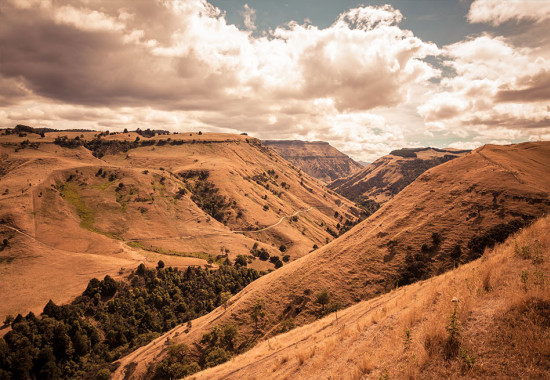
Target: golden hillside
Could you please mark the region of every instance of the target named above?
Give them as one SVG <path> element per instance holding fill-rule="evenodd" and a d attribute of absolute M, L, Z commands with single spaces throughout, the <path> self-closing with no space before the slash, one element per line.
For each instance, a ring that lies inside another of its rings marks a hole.
<path fill-rule="evenodd" d="M 424 148 L 410 149 L 406 148 L 394 151 L 387 155 L 380 158 L 363 169 L 344 178 L 339 178 L 328 184 L 328 187 L 340 194 L 359 203 L 364 203 L 366 207 L 369 202 L 383 203 L 392 198 L 425 171 L 433 167 L 463 155 L 470 151 L 460 151 L 448 149 Z"/>
<path fill-rule="evenodd" d="M 278 152 L 281 156 L 308 174 L 327 183 L 339 178 L 348 176 L 364 168 L 352 159 L 326 142 L 320 141 L 280 140 L 264 140 L 262 143 Z"/>
<path fill-rule="evenodd" d="M 370 379 L 389 378 L 393 379 L 490 378 L 546 378 L 550 369 L 550 234 L 550 217 L 545 217 L 492 250 L 488 250 L 482 258 L 442 275 L 394 290 L 387 294 L 360 303 L 310 324 L 272 338 L 224 364 L 193 375 L 191 379 L 296 379 L 326 378 L 337 379 Z"/>
<path fill-rule="evenodd" d="M 208 265 L 209 260 L 214 265 L 227 257 L 233 262 L 238 255 L 246 255 L 250 266 L 259 270 L 269 270 L 300 257 L 332 240 L 339 223 L 355 221 L 358 212 L 348 200 L 330 193 L 314 179 L 290 167 L 289 163 L 251 137 L 237 135 L 188 133 L 147 137 L 133 133 L 96 136 L 97 132 L 48 132 L 44 138 L 35 133 L 0 135 L 0 241 L 8 241 L 0 253 L 0 285 L 3 295 L 0 305 L 0 317 L 29 311 L 40 312 L 49 298 L 61 304 L 80 294 L 92 277 L 125 274 L 142 262 L 153 267 L 160 259 L 170 266 Z M 280 259 L 272 262 L 255 257 L 263 251 Z"/>
<path fill-rule="evenodd" d="M 550 208 L 550 143 L 541 142 L 502 146 L 487 145 L 467 155 L 430 169 L 370 217 L 347 233 L 324 247 L 254 282 L 233 298 L 226 311 L 221 308 L 193 322 L 191 328 L 183 326 L 176 329 L 123 359 L 116 376 L 122 378 L 129 367 L 133 368 L 129 376 L 142 377 L 152 363 L 159 362 L 166 354 L 166 343 L 196 343 L 211 327 L 233 323 L 238 325 L 242 339 L 260 340 L 284 330 L 290 325 L 303 325 L 311 322 L 319 316 L 319 307 L 314 303 L 315 295 L 324 290 L 330 294 L 333 305 L 346 306 L 375 297 L 399 286 L 426 278 L 452 268 L 456 265 L 479 257 L 487 246 L 503 240 L 526 223 L 545 214 Z M 266 315 L 259 337 L 250 315 L 259 299 L 265 306 Z"/>

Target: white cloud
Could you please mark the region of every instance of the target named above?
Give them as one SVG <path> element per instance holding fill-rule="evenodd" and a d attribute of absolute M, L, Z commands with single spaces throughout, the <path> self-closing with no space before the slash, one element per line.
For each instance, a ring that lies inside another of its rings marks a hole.
<path fill-rule="evenodd" d="M 256 30 L 255 20 L 256 18 L 256 11 L 247 4 L 244 5 L 244 10 L 242 14 L 244 21 L 243 21 L 245 26 L 248 30 L 252 31 Z"/>
<path fill-rule="evenodd" d="M 488 23 L 497 26 L 505 22 L 512 20 L 528 20 L 537 22 L 541 22 L 550 18 L 550 2 L 545 0 L 475 0 L 471 6 L 467 17 L 470 22 L 475 23 Z"/>
<path fill-rule="evenodd" d="M 61 6 L 63 7 L 56 8 L 54 14 L 54 19 L 56 23 L 69 25 L 85 31 L 121 31 L 125 26 L 122 22 L 99 11 L 86 9 L 81 9 L 70 6 Z"/>

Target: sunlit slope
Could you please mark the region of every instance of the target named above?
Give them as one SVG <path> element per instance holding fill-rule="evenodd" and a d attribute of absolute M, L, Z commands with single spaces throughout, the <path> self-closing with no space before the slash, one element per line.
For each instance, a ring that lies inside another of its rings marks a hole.
<path fill-rule="evenodd" d="M 318 305 L 314 305 L 315 293 L 326 290 L 331 294 L 332 300 L 345 306 L 374 297 L 401 285 L 423 279 L 480 256 L 486 245 L 499 241 L 528 222 L 545 214 L 550 208 L 549 192 L 550 188 L 550 143 L 543 142 L 503 146 L 485 146 L 465 156 L 448 162 L 427 171 L 369 218 L 344 235 L 322 248 L 254 282 L 233 298 L 227 311 L 217 310 L 193 323 L 193 327 L 185 335 L 186 327 L 181 327 L 124 359 L 118 373 L 121 377 L 125 365 L 137 362 L 136 377 L 152 363 L 162 358 L 162 348 L 167 336 L 172 336 L 171 343 L 182 342 L 192 344 L 213 326 L 231 322 L 237 324 L 243 337 L 250 336 L 254 327 L 249 314 L 258 299 L 263 299 L 266 311 L 265 326 L 261 334 L 269 336 L 281 330 L 285 320 L 291 319 L 296 326 L 315 320 Z"/>
<path fill-rule="evenodd" d="M 364 301 L 310 324 L 270 339 L 226 363 L 191 376 L 190 379 L 302 379 L 321 378 L 344 379 L 376 379 L 380 378 L 403 379 L 417 378 L 428 379 L 455 378 L 545 378 L 550 370 L 550 337 L 548 328 L 550 323 L 550 288 L 548 282 L 550 274 L 550 219 L 545 217 L 495 249 L 486 253 L 484 257 L 445 274 L 391 292 L 368 301 Z M 455 330 L 451 335 L 450 325 Z"/>
<path fill-rule="evenodd" d="M 358 202 L 363 203 L 370 201 L 381 203 L 385 202 L 392 198 L 425 171 L 433 167 L 463 155 L 470 151 L 460 151 L 448 149 L 420 148 L 416 149 L 400 149 L 380 158 L 361 170 L 346 177 L 337 179 L 327 185 L 334 191 Z"/>
<path fill-rule="evenodd" d="M 44 139 L 37 134 L 0 136 L 1 173 L 0 186 L 0 234 L 10 242 L 0 253 L 1 288 L 6 290 L 0 310 L 0 315 L 40 311 L 49 298 L 59 303 L 68 301 L 83 290 L 90 278 L 123 273 L 143 262 L 154 266 L 161 258 L 168 266 L 207 265 L 207 261 L 234 260 L 239 255 L 247 255 L 250 266 L 262 270 L 274 269 L 276 262 L 255 258 L 262 249 L 270 255 L 279 257 L 280 266 L 284 255 L 291 261 L 330 241 L 338 223 L 355 220 L 358 212 L 346 199 L 328 193 L 316 180 L 291 168 L 287 162 L 259 144 L 258 140 L 236 135 L 188 133 L 147 138 L 134 133 L 102 136 L 98 141 L 95 132 L 49 132 Z M 68 138 L 54 143 L 56 136 Z"/>

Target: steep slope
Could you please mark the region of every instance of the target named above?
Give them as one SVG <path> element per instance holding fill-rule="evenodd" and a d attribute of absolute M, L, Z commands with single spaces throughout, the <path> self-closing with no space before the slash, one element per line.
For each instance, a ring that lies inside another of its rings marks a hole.
<path fill-rule="evenodd" d="M 124 378 L 126 369 L 132 367 L 135 378 L 143 376 L 148 366 L 164 357 L 166 341 L 191 344 L 200 341 L 202 335 L 214 326 L 234 323 L 239 326 L 241 339 L 258 340 L 284 330 L 288 324 L 302 325 L 318 317 L 319 309 L 314 303 L 317 293 L 326 290 L 338 304 L 345 306 L 374 297 L 401 285 L 423 279 L 451 268 L 457 263 L 465 262 L 480 256 L 485 247 L 503 239 L 528 221 L 541 216 L 550 210 L 550 142 L 541 142 L 504 146 L 485 146 L 467 155 L 430 169 L 366 220 L 339 238 L 322 248 L 254 282 L 233 298 L 227 310 L 218 309 L 193 323 L 193 328 L 180 327 L 123 359 L 116 377 Z M 259 300 L 264 306 L 265 318 L 259 335 L 250 316 Z M 326 306 L 336 307 L 335 303 Z"/>
<path fill-rule="evenodd" d="M 550 289 L 547 280 L 550 275 L 550 218 L 546 217 L 491 251 L 487 252 L 484 257 L 449 273 L 399 289 L 388 294 L 358 304 L 308 325 L 278 336 L 260 344 L 249 351 L 224 364 L 193 375 L 191 379 L 270 379 L 281 378 L 304 379 L 318 378 L 375 379 L 383 377 L 394 379 L 489 378 L 545 378 L 550 370 Z M 449 326 L 456 302 L 457 307 L 451 336 Z"/>
<path fill-rule="evenodd" d="M 343 153 L 339 151 L 326 142 L 317 141 L 312 142 L 295 140 L 264 140 L 262 143 L 278 152 L 284 158 L 308 174 L 327 183 L 341 177 L 345 177 L 361 169 L 362 166 Z"/>
<path fill-rule="evenodd" d="M 159 259 L 172 266 L 206 265 L 245 255 L 251 267 L 264 271 L 283 265 L 283 256 L 288 255 L 285 261 L 291 261 L 332 240 L 338 223 L 356 220 L 352 213 L 358 213 L 346 199 L 330 194 L 313 179 L 288 166 L 287 162 L 260 144 L 258 140 L 243 136 L 193 133 L 147 137 L 135 133 L 107 135 L 90 132 L 50 132 L 42 139 L 37 133 L 0 135 L 1 174 L 0 179 L 0 241 L 9 241 L 0 254 L 0 289 L 4 295 L 0 308 L 0 316 L 29 311 L 39 312 L 50 298 L 59 303 L 66 302 L 82 292 L 90 278 L 126 273 L 142 262 L 154 267 Z"/>
<path fill-rule="evenodd" d="M 462 151 L 446 149 L 428 148 L 421 148 L 411 149 L 407 148 L 394 151 L 387 155 L 380 158 L 363 169 L 344 178 L 339 178 L 328 184 L 329 188 L 346 197 L 366 206 L 384 203 L 393 197 L 425 171 L 433 167 L 468 153 L 470 151 Z"/>

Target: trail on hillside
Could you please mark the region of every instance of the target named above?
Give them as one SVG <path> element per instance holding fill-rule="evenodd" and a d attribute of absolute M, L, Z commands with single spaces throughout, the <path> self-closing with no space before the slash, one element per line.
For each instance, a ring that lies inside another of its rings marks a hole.
<path fill-rule="evenodd" d="M 305 213 L 318 208 L 312 206 L 305 210 L 298 210 L 291 215 L 286 215 L 280 218 L 278 222 L 274 224 L 258 230 L 244 231 L 231 231 L 231 233 L 246 233 L 244 232 L 252 233 L 256 233 L 265 231 L 277 226 L 278 225 L 285 219 L 288 218 L 292 218 L 290 217 L 296 216 L 300 213 Z"/>

